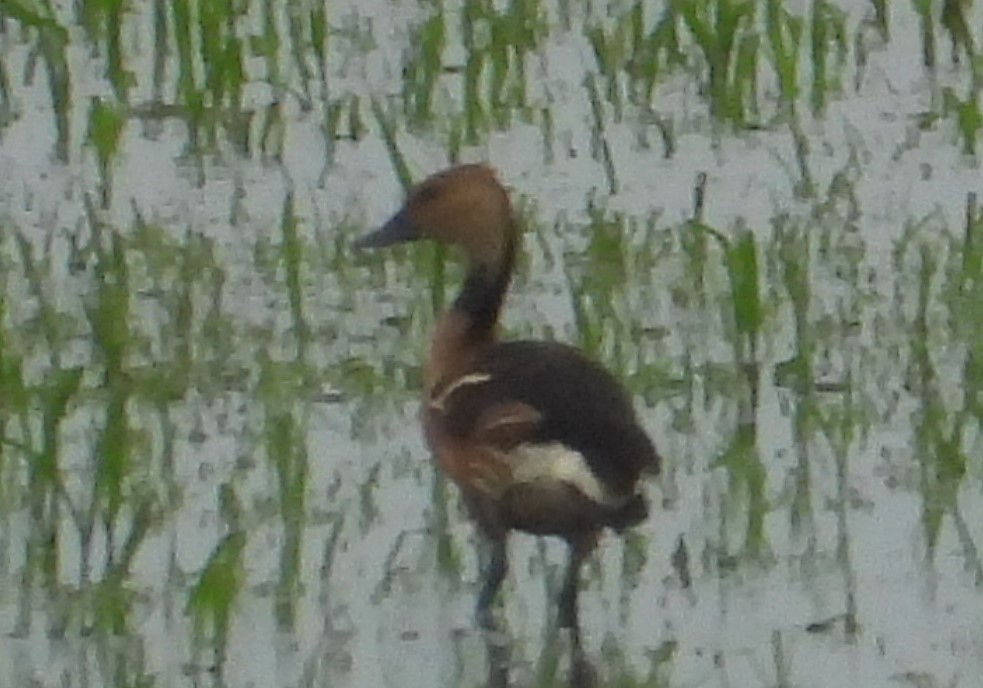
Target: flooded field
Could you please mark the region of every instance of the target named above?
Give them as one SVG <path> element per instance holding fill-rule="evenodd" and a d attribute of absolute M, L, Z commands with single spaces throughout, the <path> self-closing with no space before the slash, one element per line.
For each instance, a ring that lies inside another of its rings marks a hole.
<path fill-rule="evenodd" d="M 68 688 L 222 686 L 501 686 L 974 688 L 983 685 L 983 302 L 983 5 L 971 0 L 371 0 L 1 0 L 0 13 L 0 685 Z M 577 343 L 624 380 L 667 465 L 649 486 L 653 516 L 625 538 L 607 537 L 585 574 L 580 598 L 586 657 L 574 658 L 553 617 L 565 554 L 559 542 L 515 536 L 504 594 L 505 641 L 490 643 L 473 622 L 478 573 L 472 532 L 452 486 L 436 473 L 416 425 L 420 368 L 436 313 L 453 293 L 462 274 L 453 256 L 423 245 L 380 255 L 355 252 L 351 240 L 388 218 L 411 183 L 453 162 L 486 161 L 498 168 L 524 221 L 524 256 L 504 314 L 507 335 Z"/>

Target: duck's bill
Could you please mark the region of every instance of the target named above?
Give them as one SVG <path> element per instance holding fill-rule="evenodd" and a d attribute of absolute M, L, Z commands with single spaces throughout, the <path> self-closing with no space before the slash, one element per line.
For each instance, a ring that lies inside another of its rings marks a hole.
<path fill-rule="evenodd" d="M 384 247 L 416 240 L 420 238 L 419 231 L 409 218 L 405 210 L 401 210 L 379 229 L 361 237 L 354 242 L 354 246 L 359 249 Z"/>

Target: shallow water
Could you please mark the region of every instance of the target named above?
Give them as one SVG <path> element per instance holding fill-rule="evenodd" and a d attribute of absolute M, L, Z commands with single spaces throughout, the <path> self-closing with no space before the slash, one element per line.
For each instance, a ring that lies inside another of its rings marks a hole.
<path fill-rule="evenodd" d="M 0 686 L 538 685 L 703 686 L 978 686 L 983 672 L 981 437 L 983 246 L 979 144 L 981 10 L 978 3 L 700 1 L 674 5 L 658 2 L 291 3 L 85 0 L 77 3 L 0 3 L 0 394 Z M 415 425 L 419 367 L 436 308 L 452 293 L 460 270 L 428 247 L 359 256 L 349 244 L 396 209 L 406 183 L 455 161 L 488 160 L 500 170 L 525 221 L 525 253 L 504 319 L 509 335 L 577 342 L 624 379 L 667 462 L 663 477 L 649 486 L 654 516 L 623 540 L 608 536 L 586 575 L 581 597 L 587 671 L 552 625 L 564 554 L 558 543 L 516 536 L 504 599 L 506 630 L 490 647 L 473 625 L 477 554 L 453 489 L 435 474 Z"/>

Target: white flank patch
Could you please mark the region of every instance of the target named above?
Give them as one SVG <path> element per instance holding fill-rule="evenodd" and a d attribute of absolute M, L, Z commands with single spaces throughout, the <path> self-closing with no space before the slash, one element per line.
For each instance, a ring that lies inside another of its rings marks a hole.
<path fill-rule="evenodd" d="M 560 443 L 520 445 L 506 456 L 512 471 L 512 477 L 515 482 L 526 483 L 542 480 L 564 482 L 574 486 L 596 503 L 614 506 L 623 501 L 614 497 L 592 471 L 582 454 Z"/>

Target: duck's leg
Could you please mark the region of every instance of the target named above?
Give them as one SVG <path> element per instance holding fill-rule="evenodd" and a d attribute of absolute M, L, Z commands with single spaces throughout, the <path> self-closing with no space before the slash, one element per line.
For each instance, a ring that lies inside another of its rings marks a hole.
<path fill-rule="evenodd" d="M 508 566 L 507 558 L 506 537 L 502 535 L 487 538 L 487 547 L 483 571 L 484 580 L 477 599 L 476 614 L 479 625 L 487 629 L 494 628 L 494 620 L 490 610 L 507 572 Z"/>
<path fill-rule="evenodd" d="M 559 627 L 569 629 L 573 635 L 575 642 L 579 642 L 578 595 L 580 572 L 581 567 L 586 558 L 590 555 L 597 543 L 597 532 L 590 531 L 567 537 L 570 548 L 569 560 L 559 600 Z"/>

